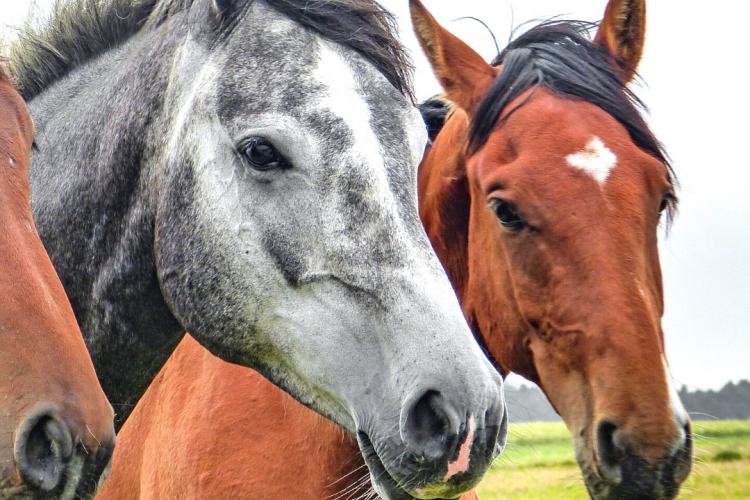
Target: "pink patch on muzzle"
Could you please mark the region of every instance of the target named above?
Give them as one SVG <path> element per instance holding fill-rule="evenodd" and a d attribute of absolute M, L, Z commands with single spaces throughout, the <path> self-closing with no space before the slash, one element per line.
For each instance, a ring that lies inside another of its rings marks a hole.
<path fill-rule="evenodd" d="M 466 471 L 469 466 L 470 452 L 476 426 L 475 421 L 473 416 L 470 416 L 468 424 L 468 433 L 465 441 L 460 448 L 458 456 L 456 460 L 448 465 L 448 470 L 443 480 L 446 481 L 455 475 Z"/>

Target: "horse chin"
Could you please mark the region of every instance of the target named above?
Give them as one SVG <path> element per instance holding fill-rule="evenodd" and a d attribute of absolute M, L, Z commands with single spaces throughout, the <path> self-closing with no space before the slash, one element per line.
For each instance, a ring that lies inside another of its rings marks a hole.
<path fill-rule="evenodd" d="M 370 472 L 370 477 L 373 488 L 380 498 L 387 500 L 413 500 L 413 497 L 404 490 L 390 474 L 386 469 L 382 461 L 376 451 L 367 433 L 359 430 L 357 437 L 361 453 Z"/>
<path fill-rule="evenodd" d="M 370 472 L 370 478 L 373 489 L 378 496 L 384 500 L 418 500 L 418 498 L 428 498 L 431 500 L 448 500 L 441 498 L 432 496 L 424 497 L 416 497 L 405 490 L 391 475 L 385 467 L 380 457 L 375 450 L 371 442 L 369 436 L 364 432 L 358 431 L 358 440 L 363 457 Z"/>
<path fill-rule="evenodd" d="M 371 472 L 371 482 L 375 491 L 379 497 L 385 500 L 414 500 L 414 498 L 399 486 L 391 476 L 388 473 L 376 475 L 373 468 L 370 468 Z M 382 463 L 380 466 L 382 470 Z"/>

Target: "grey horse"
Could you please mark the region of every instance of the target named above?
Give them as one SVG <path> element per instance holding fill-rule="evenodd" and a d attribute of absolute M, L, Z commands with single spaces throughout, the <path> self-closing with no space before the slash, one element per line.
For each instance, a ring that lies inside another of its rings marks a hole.
<path fill-rule="evenodd" d="M 507 427 L 501 379 L 471 335 L 452 289 L 419 221 L 416 196 L 416 170 L 426 143 L 426 128 L 410 97 L 408 57 L 394 35 L 394 19 L 372 0 L 61 0 L 47 25 L 24 30 L 13 52 L 14 69 L 38 129 L 31 171 L 33 211 L 42 237 L 72 303 L 103 386 L 122 422 L 186 331 L 222 359 L 256 369 L 307 406 L 333 420 L 357 437 L 377 491 L 384 499 L 453 498 L 477 484 L 504 445 Z"/>

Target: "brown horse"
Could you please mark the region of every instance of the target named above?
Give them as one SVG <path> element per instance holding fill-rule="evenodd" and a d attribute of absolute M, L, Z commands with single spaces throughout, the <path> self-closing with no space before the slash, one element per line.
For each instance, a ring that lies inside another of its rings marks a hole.
<path fill-rule="evenodd" d="M 625 90 L 643 50 L 644 2 L 611 0 L 594 44 L 581 36 L 578 24 L 547 24 L 531 30 L 505 49 L 495 69 L 437 24 L 420 3 L 412 1 L 412 16 L 421 42 L 455 109 L 419 167 L 420 212 L 432 242 L 452 280 L 475 332 L 503 372 L 516 371 L 541 385 L 572 431 L 587 485 L 594 498 L 673 498 L 690 469 L 690 428 L 686 415 L 669 384 L 660 321 L 663 306 L 656 238 L 659 213 L 674 203 L 672 176 L 660 149 Z M 366 474 L 354 440 L 304 408 L 255 373 L 220 362 L 189 340 L 183 342 L 121 431 L 112 477 L 101 493 L 104 500 L 179 498 L 286 499 L 359 498 L 367 493 Z M 593 98 L 565 91 L 569 73 L 554 65 L 558 60 L 574 63 L 589 87 L 602 92 Z M 507 97 L 508 82 L 522 82 L 531 64 L 529 84 Z M 188 430 L 199 439 L 185 441 Z"/>
<path fill-rule="evenodd" d="M 638 100 L 627 88 L 643 53 L 645 29 L 645 0 L 611 0 L 593 43 L 587 37 L 589 26 L 570 22 L 544 23 L 513 41 L 491 65 L 436 22 L 417 0 L 412 0 L 412 14 L 419 41 L 455 110 L 421 163 L 419 176 L 420 212 L 434 247 L 449 274 L 475 334 L 488 349 L 503 372 L 513 371 L 540 385 L 573 434 L 579 463 L 592 498 L 673 498 L 689 473 L 692 456 L 690 422 L 670 382 L 661 325 L 664 303 L 656 233 L 663 211 L 668 218 L 676 203 L 672 172 L 659 144 L 640 114 Z"/>
<path fill-rule="evenodd" d="M 114 443 L 113 412 L 100 386 L 67 297 L 40 240 L 31 217 L 28 174 L 29 160 L 34 134 L 34 126 L 24 103 L 4 71 L 0 60 L 0 293 L 2 300 L 0 312 L 0 465 L 0 499 L 68 498 L 91 498 L 110 459 Z"/>

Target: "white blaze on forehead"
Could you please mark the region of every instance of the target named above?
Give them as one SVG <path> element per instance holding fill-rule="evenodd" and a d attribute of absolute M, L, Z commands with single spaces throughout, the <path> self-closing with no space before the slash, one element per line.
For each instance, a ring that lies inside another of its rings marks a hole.
<path fill-rule="evenodd" d="M 599 137 L 593 137 L 583 150 L 573 154 L 568 155 L 566 159 L 569 165 L 582 170 L 589 174 L 601 184 L 604 184 L 609 176 L 611 170 L 616 166 L 617 158 L 615 154 L 605 146 Z"/>
<path fill-rule="evenodd" d="M 383 176 L 382 181 L 386 181 L 383 160 L 380 150 L 379 143 L 370 123 L 370 111 L 368 105 L 363 96 L 358 91 L 358 86 L 351 67 L 338 51 L 327 42 L 321 40 L 320 45 L 318 65 L 313 73 L 313 77 L 327 88 L 324 98 L 319 102 L 319 106 L 331 112 L 342 119 L 348 126 L 353 136 L 354 150 L 347 153 L 354 155 L 357 160 L 367 163 Z"/>

